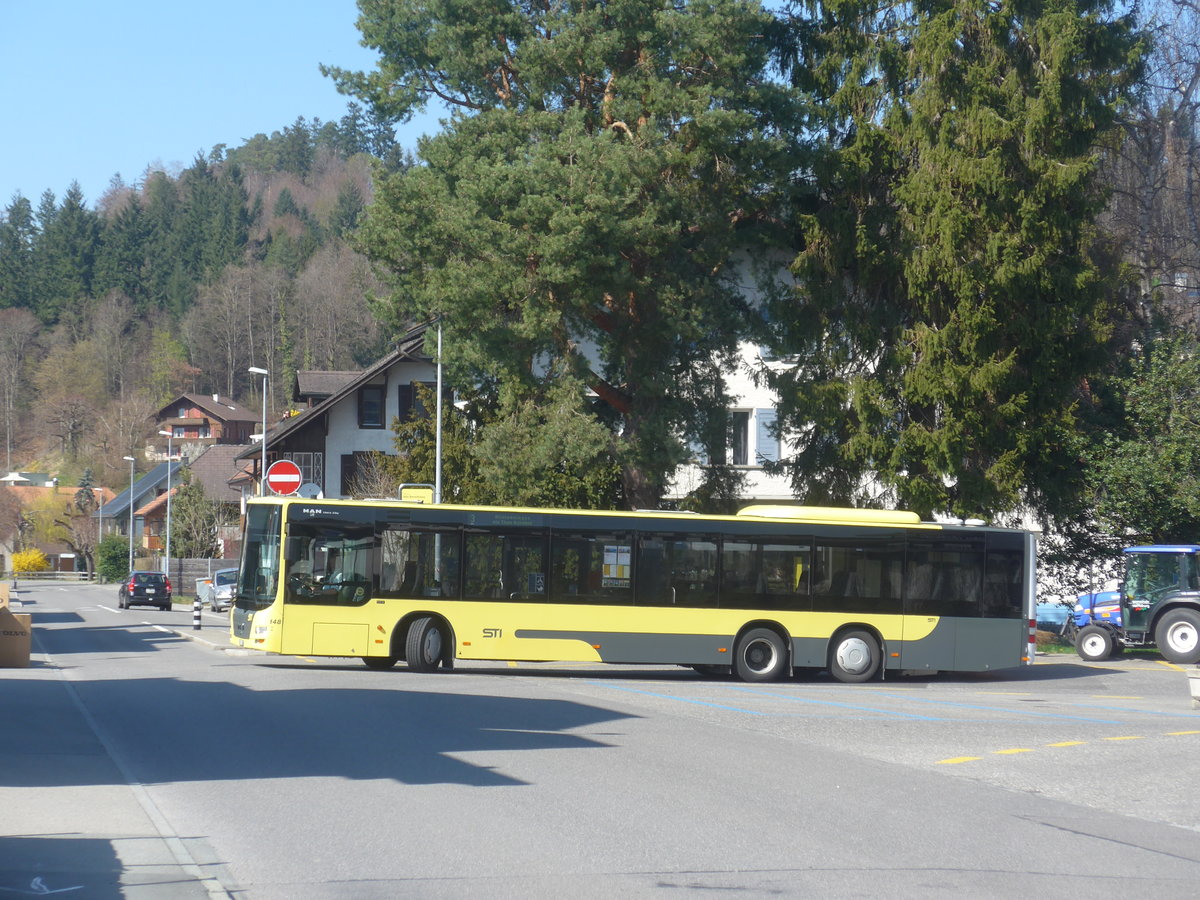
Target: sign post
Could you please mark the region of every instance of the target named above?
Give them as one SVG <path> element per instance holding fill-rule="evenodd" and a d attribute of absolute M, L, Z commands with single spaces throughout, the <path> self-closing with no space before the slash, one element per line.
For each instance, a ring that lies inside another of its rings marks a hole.
<path fill-rule="evenodd" d="M 303 481 L 300 467 L 290 460 L 277 460 L 267 469 L 265 478 L 267 486 L 274 494 L 288 496 L 296 493 L 301 486 Z"/>

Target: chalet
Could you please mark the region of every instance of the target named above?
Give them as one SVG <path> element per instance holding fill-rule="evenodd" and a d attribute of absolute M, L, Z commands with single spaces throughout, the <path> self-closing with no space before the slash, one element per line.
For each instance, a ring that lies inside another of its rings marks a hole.
<path fill-rule="evenodd" d="M 436 385 L 436 362 L 424 352 L 426 326 L 420 326 L 406 333 L 391 352 L 362 372 L 298 372 L 293 387 L 292 402 L 303 408 L 267 430 L 267 466 L 279 459 L 290 459 L 300 467 L 304 483 L 312 485 L 326 497 L 346 496 L 364 458 L 374 452 L 395 453 L 391 424 L 396 418 L 405 419 L 417 411 L 416 384 Z M 262 445 L 256 444 L 239 452 L 237 459 L 250 465 L 254 480 L 260 477 Z"/>
<path fill-rule="evenodd" d="M 181 395 L 157 411 L 154 416 L 157 429 L 171 431 L 173 450 L 177 456 L 181 454 L 198 457 L 203 448 L 215 445 L 248 445 L 251 435 L 261 431 L 261 421 L 258 415 L 230 399 L 216 395 L 189 394 Z M 156 457 L 165 458 L 166 437 L 153 441 Z"/>

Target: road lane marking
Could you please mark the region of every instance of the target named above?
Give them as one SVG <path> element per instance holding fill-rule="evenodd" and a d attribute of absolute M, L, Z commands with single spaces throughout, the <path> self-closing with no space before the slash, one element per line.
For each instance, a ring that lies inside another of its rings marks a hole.
<path fill-rule="evenodd" d="M 1103 724 L 1123 724 L 1114 720 L 1040 712 L 991 706 L 961 703 L 917 697 L 906 697 L 894 696 L 893 699 L 905 699 L 915 703 L 921 703 L 992 712 L 1002 712 L 1012 715 L 1039 718 L 1045 718 L 1080 721 Z"/>
<path fill-rule="evenodd" d="M 977 761 L 983 758 L 978 756 L 959 756 L 936 761 L 936 765 L 956 764 L 973 761 Z M 1034 750 L 1025 748 L 1008 748 L 989 752 L 994 755 L 1013 755 L 1034 752 Z M 1045 748 L 1060 748 L 1087 745 L 1087 741 L 1061 741 L 1044 745 Z M 1098 738 L 1098 740 L 1113 741 L 1143 740 L 1144 736 L 1109 736 Z M 1165 736 L 1179 736 L 1200 735 L 1200 730 L 1188 730 L 1190 731 L 1168 732 L 1162 734 Z"/>
<path fill-rule="evenodd" d="M 739 712 L 757 716 L 768 715 L 760 711 L 706 701 L 696 700 L 675 695 L 625 687 L 605 682 L 592 682 L 592 684 L 609 688 L 609 689 L 696 705 Z"/>
<path fill-rule="evenodd" d="M 944 718 L 920 715 L 864 705 L 814 699 L 758 689 L 736 686 L 732 686 L 732 689 L 740 692 L 769 697 L 798 703 L 832 707 L 856 711 L 868 712 L 904 718 L 915 719 L 923 721 L 948 721 Z"/>

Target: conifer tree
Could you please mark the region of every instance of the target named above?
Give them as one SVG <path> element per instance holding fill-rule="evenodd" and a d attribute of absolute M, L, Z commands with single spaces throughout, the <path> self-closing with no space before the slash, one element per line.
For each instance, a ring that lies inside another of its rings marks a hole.
<path fill-rule="evenodd" d="M 728 269 L 736 248 L 754 247 L 751 227 L 777 209 L 779 177 L 790 177 L 785 131 L 795 117 L 789 93 L 771 80 L 765 35 L 774 20 L 756 2 L 636 0 L 560 5 L 476 3 L 467 8 L 441 0 L 363 0 L 359 24 L 366 44 L 381 51 L 379 70 L 366 74 L 331 70 L 341 88 L 371 103 L 376 113 L 400 119 L 434 96 L 457 109 L 444 132 L 421 145 L 421 164 L 382 179 L 362 229 L 362 247 L 394 275 L 396 292 L 384 310 L 397 326 L 415 317 L 445 314 L 446 353 L 475 380 L 488 377 L 535 392 L 538 375 L 561 361 L 569 374 L 592 389 L 611 409 L 613 450 L 621 465 L 626 503 L 655 507 L 685 450 L 678 436 L 707 432 L 728 406 L 721 375 L 751 315 Z"/>
<path fill-rule="evenodd" d="M 34 305 L 36 292 L 35 247 L 37 232 L 31 202 L 20 194 L 16 194 L 0 219 L 0 308 L 30 308 Z"/>
<path fill-rule="evenodd" d="M 938 0 L 881 6 L 854 1 L 805 4 L 794 20 L 796 79 L 814 96 L 812 130 L 821 137 L 800 222 L 805 247 L 796 262 L 797 296 L 775 309 L 775 319 L 801 363 L 778 377 L 786 429 L 808 437 L 790 464 L 796 490 L 807 499 L 864 500 L 867 494 L 922 512 L 988 517 L 1024 502 L 1050 509 L 1081 484 L 1074 440 L 1086 377 L 1103 365 L 1118 279 L 1093 252 L 1094 222 L 1105 198 L 1094 180 L 1100 146 L 1137 74 L 1140 45 L 1131 20 L 1116 16 L 1107 0 Z M 834 496 L 812 496 L 814 483 Z"/>

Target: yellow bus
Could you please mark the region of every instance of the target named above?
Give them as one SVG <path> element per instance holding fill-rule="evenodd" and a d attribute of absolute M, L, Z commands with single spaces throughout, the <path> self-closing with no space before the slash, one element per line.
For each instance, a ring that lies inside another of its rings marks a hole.
<path fill-rule="evenodd" d="M 1033 659 L 1036 580 L 1035 535 L 1019 530 L 922 522 L 909 512 L 752 505 L 729 517 L 660 511 L 628 512 L 479 507 L 382 500 L 364 501 L 263 498 L 249 502 L 230 638 L 236 646 L 275 654 L 359 658 L 371 668 L 388 668 L 401 661 L 418 673 L 453 667 L 455 660 L 559 661 L 681 665 L 756 682 L 777 680 L 803 668 L 824 669 L 843 682 L 864 682 L 890 672 L 981 671 L 1020 666 Z"/>

